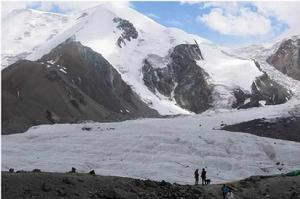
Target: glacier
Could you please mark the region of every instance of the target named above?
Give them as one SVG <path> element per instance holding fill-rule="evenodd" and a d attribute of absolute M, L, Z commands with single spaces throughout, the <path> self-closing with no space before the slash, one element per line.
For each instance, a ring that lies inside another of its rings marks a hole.
<path fill-rule="evenodd" d="M 17 170 L 32 170 L 39 167 L 42 171 L 67 172 L 72 167 L 77 168 L 79 172 L 87 172 L 93 169 L 100 175 L 110 175 L 131 177 L 141 179 L 162 180 L 184 184 L 193 184 L 193 173 L 196 168 L 206 168 L 208 177 L 214 183 L 221 183 L 241 179 L 253 175 L 265 175 L 278 174 L 298 169 L 300 165 L 300 143 L 275 139 L 260 137 L 249 134 L 231 132 L 220 130 L 222 124 L 233 124 L 237 122 L 247 121 L 259 117 L 271 118 L 289 116 L 289 111 L 300 108 L 296 101 L 292 99 L 287 103 L 280 105 L 262 107 L 245 110 L 231 111 L 226 110 L 208 111 L 200 115 L 183 116 L 172 118 L 143 119 L 112 123 L 94 123 L 42 125 L 33 127 L 23 134 L 19 134 L 2 136 L 2 171 L 13 167 Z"/>

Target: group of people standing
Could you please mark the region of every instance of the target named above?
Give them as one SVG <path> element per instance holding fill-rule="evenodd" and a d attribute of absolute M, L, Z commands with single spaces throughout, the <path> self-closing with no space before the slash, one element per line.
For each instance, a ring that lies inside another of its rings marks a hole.
<path fill-rule="evenodd" d="M 233 193 L 232 188 L 229 187 L 224 184 L 223 185 L 221 189 L 223 197 L 223 199 L 234 199 L 234 197 Z M 207 173 L 205 169 L 203 168 L 201 173 L 202 185 L 206 185 L 210 184 L 210 180 L 206 178 L 206 173 Z M 194 173 L 195 181 L 195 185 L 198 185 L 199 183 L 199 171 L 197 168 Z"/>
<path fill-rule="evenodd" d="M 202 185 L 204 185 L 208 184 L 206 178 L 206 170 L 203 168 L 201 173 Z M 195 185 L 198 185 L 199 181 L 199 171 L 197 168 L 194 173 L 195 179 Z"/>

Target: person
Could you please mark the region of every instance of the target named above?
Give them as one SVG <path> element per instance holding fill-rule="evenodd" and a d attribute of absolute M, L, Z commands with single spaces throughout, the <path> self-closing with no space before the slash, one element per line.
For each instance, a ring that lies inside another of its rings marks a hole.
<path fill-rule="evenodd" d="M 223 199 L 226 199 L 227 198 L 227 194 L 229 191 L 229 189 L 224 183 L 221 189 L 223 195 Z"/>
<path fill-rule="evenodd" d="M 204 185 L 206 180 L 206 172 L 204 168 L 203 167 L 201 175 L 202 181 L 202 185 Z"/>
<path fill-rule="evenodd" d="M 195 185 L 198 185 L 199 179 L 199 173 L 197 168 L 194 173 L 195 181 Z"/>

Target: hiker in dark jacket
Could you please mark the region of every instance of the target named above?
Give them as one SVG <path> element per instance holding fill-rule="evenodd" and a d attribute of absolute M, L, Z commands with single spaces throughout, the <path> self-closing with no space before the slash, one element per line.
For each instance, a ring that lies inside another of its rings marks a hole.
<path fill-rule="evenodd" d="M 198 185 L 199 179 L 199 173 L 197 168 L 194 173 L 195 181 L 195 185 Z"/>
<path fill-rule="evenodd" d="M 227 195 L 230 190 L 224 183 L 221 189 L 223 195 L 223 199 L 227 199 L 226 198 Z"/>
<path fill-rule="evenodd" d="M 202 185 L 204 185 L 206 180 L 206 172 L 204 168 L 203 167 L 201 175 L 202 181 Z"/>

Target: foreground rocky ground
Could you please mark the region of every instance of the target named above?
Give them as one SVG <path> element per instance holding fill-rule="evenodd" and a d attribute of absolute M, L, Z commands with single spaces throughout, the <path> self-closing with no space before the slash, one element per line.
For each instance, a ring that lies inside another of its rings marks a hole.
<path fill-rule="evenodd" d="M 271 119 L 273 120 L 263 118 L 259 119 L 255 119 L 250 121 L 240 123 L 232 125 L 225 126 L 221 129 L 236 132 L 243 132 L 253 134 L 258 136 L 267 137 L 278 139 L 285 140 L 300 142 L 300 116 L 294 116 L 292 117 L 283 118 L 279 118 Z"/>
<path fill-rule="evenodd" d="M 198 186 L 188 185 L 171 184 L 163 181 L 158 182 L 147 180 L 141 180 L 121 177 L 101 176 L 88 174 L 68 173 L 55 173 L 33 172 L 22 172 L 16 173 L 2 172 L 2 199 L 27 198 L 82 198 L 125 199 L 132 199 L 139 198 L 144 199 L 149 198 L 164 198 L 181 199 L 185 198 L 190 199 L 207 199 L 222 198 L 221 191 L 221 185 Z M 259 176 L 252 177 L 236 182 L 228 183 L 235 191 L 235 198 L 254 199 L 258 198 L 283 199 L 300 199 L 300 176 L 282 176 L 263 177 Z"/>

